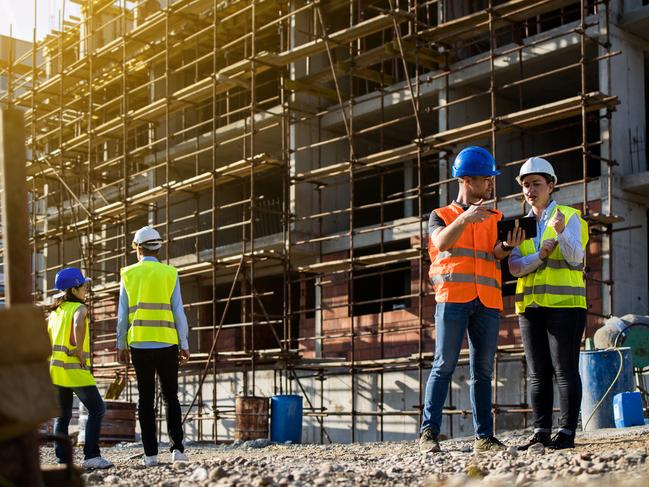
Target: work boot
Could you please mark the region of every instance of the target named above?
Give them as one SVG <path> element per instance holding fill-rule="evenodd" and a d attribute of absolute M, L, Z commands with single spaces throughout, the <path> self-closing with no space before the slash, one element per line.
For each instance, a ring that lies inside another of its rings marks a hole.
<path fill-rule="evenodd" d="M 575 448 L 575 444 L 574 442 L 575 438 L 575 434 L 570 434 L 560 431 L 554 436 L 547 446 L 548 449 L 557 450 Z"/>
<path fill-rule="evenodd" d="M 535 432 L 526 444 L 518 446 L 517 449 L 520 451 L 525 451 L 529 449 L 533 445 L 537 443 L 541 443 L 545 447 L 547 447 L 551 440 L 551 435 L 547 432 Z"/>
<path fill-rule="evenodd" d="M 474 452 L 478 453 L 479 452 L 499 451 L 507 449 L 505 448 L 507 447 L 494 436 L 486 436 L 488 437 L 476 438 L 474 444 Z"/>
<path fill-rule="evenodd" d="M 440 452 L 441 450 L 438 438 L 438 434 L 433 433 L 431 429 L 427 428 L 422 433 L 419 439 L 419 449 L 421 453 Z"/>

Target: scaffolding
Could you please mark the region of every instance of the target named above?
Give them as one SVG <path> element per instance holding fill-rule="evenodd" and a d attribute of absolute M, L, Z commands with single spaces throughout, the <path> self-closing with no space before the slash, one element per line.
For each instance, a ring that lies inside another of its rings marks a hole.
<path fill-rule="evenodd" d="M 292 1 L 272 0 L 203 0 L 153 1 L 73 0 L 81 6 L 82 18 L 64 22 L 28 53 L 8 63 L 0 72 L 8 84 L 0 102 L 25 109 L 34 265 L 34 300 L 43 301 L 52 290 L 55 271 L 68 265 L 82 266 L 92 279 L 92 342 L 95 376 L 109 382 L 116 372 L 115 331 L 120 268 L 135 261 L 130 249 L 133 233 L 146 223 L 156 226 L 166 239 L 161 260 L 178 267 L 190 328 L 191 360 L 182 377 L 188 391 L 182 406 L 196 440 L 227 440 L 221 423 L 234 415 L 233 399 L 216 395 L 219 376 L 238 374 L 243 394 L 260 393 L 259 373 L 272 372 L 272 393 L 298 392 L 306 398 L 306 414 L 319 423 L 320 441 L 331 441 L 326 420 L 343 416 L 349 423 L 349 440 L 358 441 L 357 423 L 375 417 L 380 441 L 384 439 L 384 417 L 420 418 L 425 384 L 434 351 L 434 297 L 427 278 L 427 220 L 432 209 L 449 203 L 454 186 L 449 161 L 465 144 L 482 145 L 492 150 L 503 172 L 492 204 L 512 216 L 523 211 L 518 189 L 511 183 L 519 165 L 532 155 L 550 157 L 556 166 L 568 203 L 579 207 L 592 225 L 587 264 L 590 329 L 612 309 L 611 259 L 602 260 L 613 234 L 611 138 L 602 136 L 618 101 L 602 73 L 611 68 L 607 1 L 527 0 L 457 2 L 445 0 Z M 497 363 L 525 361 L 513 324 L 512 276 L 504 284 L 506 306 Z M 404 370 L 416 374 L 416 403 L 397 408 L 386 405 L 387 374 Z M 347 377 L 349 408 L 334 411 L 326 405 L 325 380 L 338 376 Z M 529 413 L 525 396 L 514 402 L 499 401 L 495 387 L 494 416 Z M 374 408 L 361 403 L 359 377 L 376 377 Z M 455 406 L 451 394 L 447 416 L 471 414 Z M 598 181 L 607 181 L 607 191 L 591 196 Z"/>

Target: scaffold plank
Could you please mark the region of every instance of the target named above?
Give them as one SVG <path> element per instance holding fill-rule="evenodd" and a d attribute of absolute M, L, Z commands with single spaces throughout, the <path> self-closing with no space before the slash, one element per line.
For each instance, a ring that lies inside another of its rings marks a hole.
<path fill-rule="evenodd" d="M 489 12 L 486 8 L 468 15 L 442 23 L 436 26 L 419 31 L 419 35 L 434 43 L 450 43 L 484 34 L 489 31 Z M 512 0 L 492 7 L 494 28 L 499 28 L 514 22 L 519 22 L 529 18 L 549 12 L 574 3 L 570 0 Z"/>

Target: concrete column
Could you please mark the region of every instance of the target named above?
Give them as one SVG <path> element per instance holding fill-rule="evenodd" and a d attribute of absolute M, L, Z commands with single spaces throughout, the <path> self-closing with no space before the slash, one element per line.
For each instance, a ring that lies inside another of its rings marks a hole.
<path fill-rule="evenodd" d="M 309 122 L 290 123 L 289 134 L 289 173 L 292 178 L 297 174 L 308 171 L 319 166 L 319 149 L 296 152 L 297 149 L 317 140 L 318 134 L 317 127 L 312 127 L 313 123 Z M 297 183 L 290 186 L 290 212 L 299 217 L 313 213 L 316 202 L 316 194 L 315 187 L 305 183 Z M 313 27 L 312 16 L 312 10 L 307 10 L 291 17 L 290 32 L 290 47 L 294 48 L 311 40 Z M 308 75 L 312 67 L 309 59 L 292 63 L 289 67 L 289 75 L 292 80 L 298 79 Z M 294 92 L 288 100 L 291 107 L 304 107 L 317 106 L 317 99 L 304 93 Z M 313 230 L 315 223 L 311 221 L 292 223 L 290 231 L 310 234 Z M 292 1 L 291 10 L 301 7 L 301 2 Z"/>
<path fill-rule="evenodd" d="M 616 161 L 619 165 L 613 168 L 613 199 L 609 198 L 607 193 L 608 181 L 606 164 L 602 163 L 602 175 L 600 179 L 602 187 L 602 212 L 621 216 L 625 221 L 615 225 L 613 229 L 624 229 L 614 233 L 610 239 L 604 238 L 602 249 L 603 280 L 613 279 L 613 308 L 608 310 L 606 297 L 603 302 L 604 314 L 622 315 L 629 313 L 649 314 L 647 267 L 648 263 L 647 240 L 647 205 L 636 196 L 622 190 L 620 183 L 621 177 L 645 172 L 647 168 L 644 137 L 646 129 L 644 63 L 645 55 L 643 47 L 634 37 L 612 24 L 610 33 L 611 51 L 622 51 L 619 55 L 612 57 L 610 61 L 610 71 L 606 60 L 599 62 L 600 91 L 618 96 L 620 102 L 610 121 L 603 119 L 600 125 L 602 144 L 601 153 L 604 158 Z M 632 9 L 633 5 L 628 3 L 612 2 L 613 11 L 619 14 Z M 612 277 L 608 273 L 609 259 L 612 259 Z M 601 290 L 604 297 L 608 291 L 608 286 L 604 285 Z M 619 17 L 611 15 L 612 22 Z"/>
<path fill-rule="evenodd" d="M 315 336 L 321 336 L 323 332 L 323 324 L 322 301 L 322 293 L 321 278 L 319 275 L 315 280 L 314 291 L 315 289 L 315 315 L 314 319 L 315 327 Z M 322 340 L 317 338 L 314 342 L 314 350 L 315 358 L 322 358 Z"/>
<path fill-rule="evenodd" d="M 414 163 L 406 163 L 404 169 L 404 184 L 403 189 L 406 196 L 411 196 L 411 193 L 405 193 L 414 187 L 415 176 L 414 175 L 415 170 Z M 414 206 L 415 200 L 411 199 L 404 200 L 404 217 L 410 217 L 414 216 Z"/>
<path fill-rule="evenodd" d="M 448 121 L 449 119 L 448 108 L 443 108 L 438 111 L 438 132 L 446 131 L 449 127 Z M 449 161 L 446 157 L 439 158 L 439 171 L 438 169 L 439 180 L 446 179 L 450 173 L 449 168 L 453 161 Z M 448 189 L 448 184 L 438 186 L 439 198 L 439 206 L 442 207 L 448 205 L 451 200 Z M 449 90 L 445 88 L 439 89 L 438 102 L 440 106 L 445 105 L 448 101 Z"/>

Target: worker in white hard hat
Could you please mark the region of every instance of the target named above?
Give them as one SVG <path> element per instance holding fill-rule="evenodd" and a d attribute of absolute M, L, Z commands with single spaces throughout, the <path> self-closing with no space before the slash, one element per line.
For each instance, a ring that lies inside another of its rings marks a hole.
<path fill-rule="evenodd" d="M 516 290 L 515 303 L 528 369 L 534 425 L 534 433 L 527 443 L 518 447 L 524 451 L 537 442 L 551 449 L 573 448 L 582 394 L 582 389 L 578 366 L 580 344 L 586 323 L 586 291 L 583 274 L 585 249 L 588 239 L 588 228 L 578 209 L 557 204 L 551 197 L 558 181 L 553 166 L 544 158 L 532 157 L 522 165 L 517 180 L 522 187 L 525 200 L 532 207 L 528 215 L 537 219 L 537 237 L 528 239 L 514 249 L 509 258 L 510 273 L 518 278 Z M 555 436 L 551 437 L 553 402 L 553 376 L 557 379 L 560 409 L 559 429 Z"/>
<path fill-rule="evenodd" d="M 158 376 L 166 409 L 166 418 L 172 462 L 189 460 L 184 452 L 180 403 L 177 397 L 179 364 L 187 361 L 190 356 L 188 341 L 188 324 L 183 308 L 178 272 L 174 267 L 159 262 L 158 255 L 163 242 L 159 232 L 151 226 L 145 226 L 135 233 L 132 245 L 137 255 L 138 263 L 121 269 L 121 284 L 118 309 L 117 340 L 118 358 L 121 363 L 128 363 L 131 357 L 135 369 L 138 389 L 138 412 L 144 450 L 144 466 L 157 466 L 158 448 L 154 402 L 155 396 L 155 377 Z"/>

